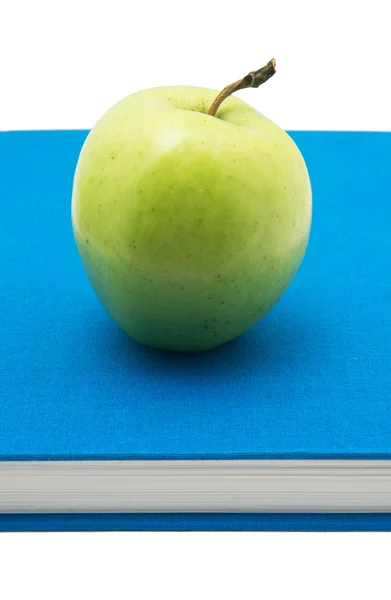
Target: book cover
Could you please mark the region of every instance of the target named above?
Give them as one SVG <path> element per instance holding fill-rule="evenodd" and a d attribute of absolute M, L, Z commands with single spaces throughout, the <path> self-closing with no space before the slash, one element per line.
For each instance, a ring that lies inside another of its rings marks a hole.
<path fill-rule="evenodd" d="M 73 173 L 86 131 L 2 132 L 0 136 L 0 398 L 0 461 L 97 460 L 389 460 L 391 456 L 391 383 L 390 258 L 391 180 L 389 172 L 391 133 L 291 132 L 307 163 L 313 188 L 314 213 L 312 230 L 306 257 L 290 289 L 265 319 L 238 339 L 216 349 L 196 355 L 146 349 L 126 336 L 108 317 L 96 299 L 81 264 L 72 235 L 70 208 Z M 390 515 L 232 515 L 4 515 L 0 515 L 0 529 L 62 528 L 253 529 L 391 528 Z"/>

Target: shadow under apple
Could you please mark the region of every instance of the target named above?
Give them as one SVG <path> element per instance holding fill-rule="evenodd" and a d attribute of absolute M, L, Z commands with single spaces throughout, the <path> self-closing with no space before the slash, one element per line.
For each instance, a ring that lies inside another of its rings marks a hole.
<path fill-rule="evenodd" d="M 101 318 L 89 323 L 88 339 L 93 340 L 93 350 L 100 365 L 112 375 L 116 371 L 120 371 L 122 375 L 127 372 L 131 378 L 141 374 L 166 380 L 180 381 L 196 377 L 201 381 L 210 378 L 223 377 L 227 380 L 241 378 L 260 377 L 264 374 L 278 376 L 286 371 L 299 369 L 302 362 L 308 360 L 310 350 L 308 341 L 315 335 L 310 322 L 299 319 L 293 312 L 279 309 L 266 316 L 262 321 L 236 339 L 208 351 L 191 353 L 162 350 L 147 347 L 140 344 L 129 337 L 113 322 L 102 313 Z"/>

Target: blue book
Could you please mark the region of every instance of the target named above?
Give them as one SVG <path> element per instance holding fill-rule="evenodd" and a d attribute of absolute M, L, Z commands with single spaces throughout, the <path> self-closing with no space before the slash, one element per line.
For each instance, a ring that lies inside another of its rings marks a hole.
<path fill-rule="evenodd" d="M 105 313 L 91 289 L 73 241 L 70 213 L 73 174 L 86 131 L 2 132 L 0 138 L 0 530 L 275 530 L 391 530 L 391 133 L 291 132 L 305 158 L 312 182 L 314 205 L 313 225 L 307 255 L 292 285 L 268 316 L 239 339 L 202 354 L 172 353 L 145 348 L 127 337 Z"/>

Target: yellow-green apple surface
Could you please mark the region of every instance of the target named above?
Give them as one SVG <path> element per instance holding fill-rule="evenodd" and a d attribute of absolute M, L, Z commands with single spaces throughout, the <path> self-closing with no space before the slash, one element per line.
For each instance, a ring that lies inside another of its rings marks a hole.
<path fill-rule="evenodd" d="M 105 309 L 128 334 L 143 344 L 166 349 L 192 351 L 210 349 L 236 337 L 260 320 L 276 303 L 287 288 L 302 261 L 308 241 L 311 218 L 311 186 L 305 163 L 299 150 L 287 133 L 245 102 L 232 96 L 225 98 L 214 115 L 207 114 L 217 95 L 215 90 L 182 86 L 147 89 L 130 95 L 111 108 L 91 130 L 82 148 L 75 173 L 72 203 L 72 222 L 77 245 L 92 286 Z"/>

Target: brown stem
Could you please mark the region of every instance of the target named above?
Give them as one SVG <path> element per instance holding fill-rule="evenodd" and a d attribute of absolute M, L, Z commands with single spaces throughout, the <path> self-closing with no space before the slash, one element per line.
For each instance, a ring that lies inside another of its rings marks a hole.
<path fill-rule="evenodd" d="M 251 72 L 243 78 L 225 87 L 218 95 L 210 107 L 207 115 L 214 116 L 222 102 L 229 96 L 239 90 L 251 87 L 257 88 L 264 83 L 274 75 L 276 71 L 276 60 L 273 58 L 263 67 L 258 70 Z"/>

